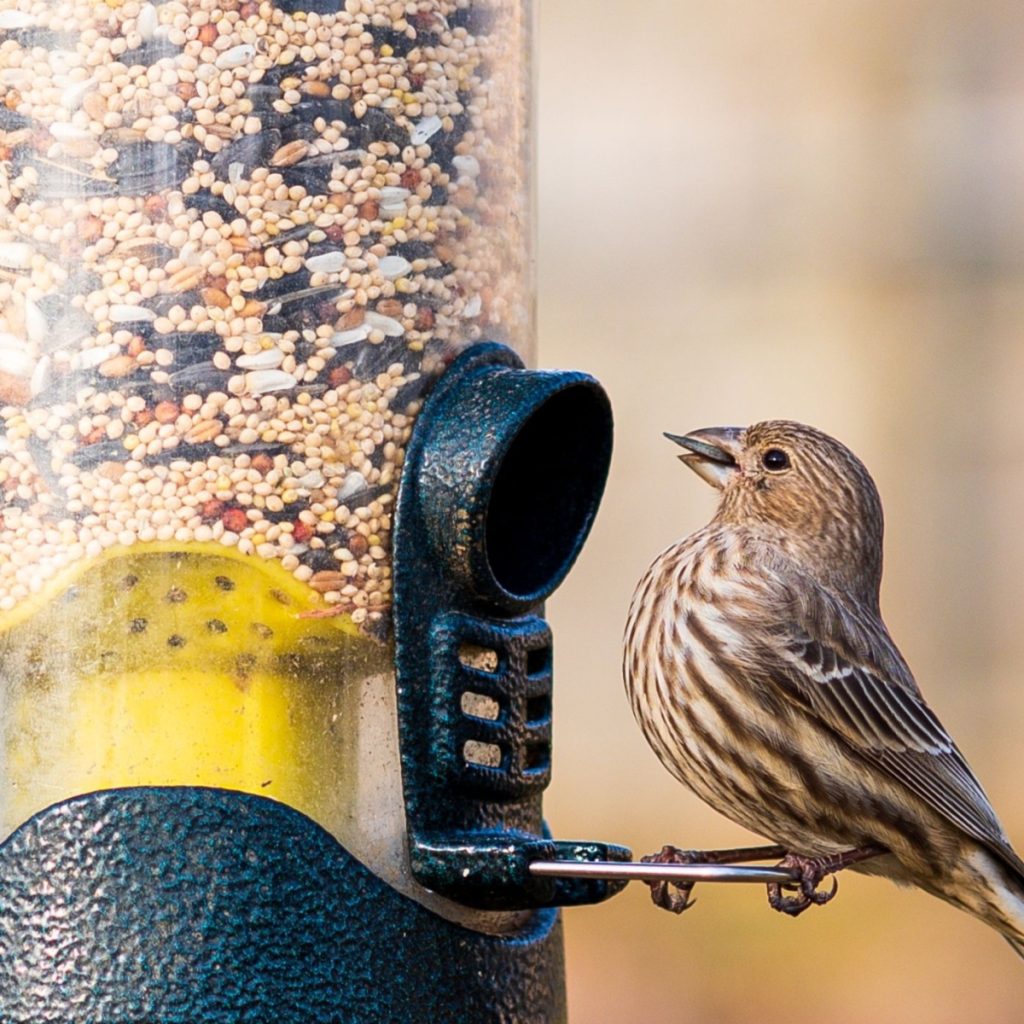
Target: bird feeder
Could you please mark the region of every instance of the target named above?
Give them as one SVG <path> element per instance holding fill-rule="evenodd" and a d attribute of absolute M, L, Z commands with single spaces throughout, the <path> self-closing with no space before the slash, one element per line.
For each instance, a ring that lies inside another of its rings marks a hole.
<path fill-rule="evenodd" d="M 540 811 L 551 768 L 552 639 L 542 604 L 568 571 L 593 522 L 611 452 L 608 399 L 589 376 L 524 369 L 533 346 L 529 9 L 517 0 L 310 0 L 0 1 L 0 1015 L 4 1020 L 291 1021 L 556 1020 L 565 1016 L 558 906 L 603 900 L 622 883 L 543 876 L 531 864 L 623 860 L 625 849 L 552 839 Z"/>

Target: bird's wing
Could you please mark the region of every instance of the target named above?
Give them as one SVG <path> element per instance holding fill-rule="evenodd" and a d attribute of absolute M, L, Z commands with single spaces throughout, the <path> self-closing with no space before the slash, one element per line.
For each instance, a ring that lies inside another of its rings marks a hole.
<path fill-rule="evenodd" d="M 850 606 L 805 580 L 789 591 L 785 611 L 762 649 L 764 675 L 790 699 L 830 727 L 860 754 L 873 762 L 956 826 L 1019 868 L 1024 867 L 1013 852 L 981 786 L 954 742 L 922 698 L 910 673 L 879 619 L 850 611 Z"/>

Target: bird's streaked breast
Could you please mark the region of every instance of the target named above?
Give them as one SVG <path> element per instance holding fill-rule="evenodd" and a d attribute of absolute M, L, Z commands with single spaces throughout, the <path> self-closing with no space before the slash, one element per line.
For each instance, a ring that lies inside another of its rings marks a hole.
<path fill-rule="evenodd" d="M 814 766 L 832 760 L 832 751 L 818 750 L 823 738 L 807 722 L 777 704 L 771 694 L 751 694 L 744 667 L 751 657 L 745 626 L 756 613 L 757 579 L 745 563 L 745 554 L 733 534 L 708 528 L 658 556 L 636 589 L 627 622 L 624 673 L 633 712 L 649 743 L 670 772 L 714 808 L 748 828 L 779 841 L 806 841 L 816 826 L 812 815 L 799 813 L 808 791 L 819 792 L 819 806 L 829 803 L 828 784 Z M 793 747 L 807 752 L 807 758 L 794 757 Z"/>

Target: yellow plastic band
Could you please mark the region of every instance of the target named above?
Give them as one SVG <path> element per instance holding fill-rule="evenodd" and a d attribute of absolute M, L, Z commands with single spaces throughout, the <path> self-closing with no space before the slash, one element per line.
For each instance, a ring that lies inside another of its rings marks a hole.
<path fill-rule="evenodd" d="M 383 660 L 380 648 L 360 634 L 347 616 L 308 617 L 330 611 L 318 594 L 272 561 L 259 560 L 215 545 L 193 544 L 116 548 L 60 577 L 0 621 L 0 655 L 5 691 L 1 836 L 41 808 L 71 796 L 107 788 L 140 785 L 214 786 L 267 795 L 320 818 L 332 788 L 342 784 L 344 687 L 350 675 L 364 676 Z"/>

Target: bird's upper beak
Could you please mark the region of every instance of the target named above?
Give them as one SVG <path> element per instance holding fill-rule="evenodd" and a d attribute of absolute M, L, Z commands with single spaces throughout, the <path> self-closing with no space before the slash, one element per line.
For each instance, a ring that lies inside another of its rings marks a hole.
<path fill-rule="evenodd" d="M 697 429 L 684 435 L 664 434 L 667 438 L 688 450 L 687 454 L 680 455 L 679 459 L 712 486 L 719 489 L 723 488 L 730 478 L 738 472 L 738 460 L 743 448 L 741 439 L 745 428 L 733 427 Z"/>

